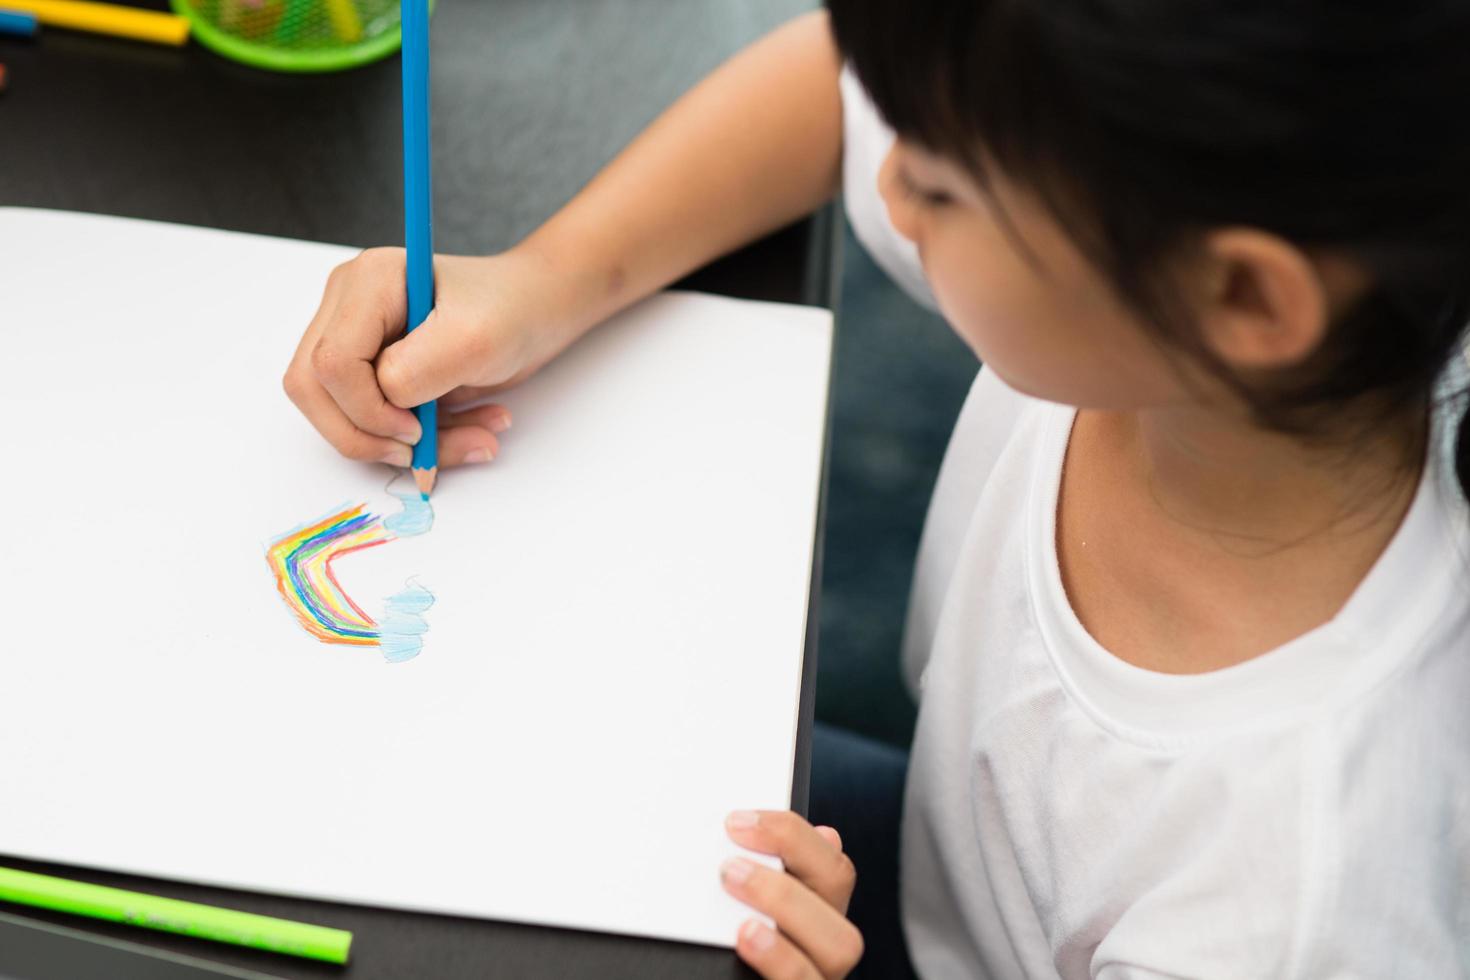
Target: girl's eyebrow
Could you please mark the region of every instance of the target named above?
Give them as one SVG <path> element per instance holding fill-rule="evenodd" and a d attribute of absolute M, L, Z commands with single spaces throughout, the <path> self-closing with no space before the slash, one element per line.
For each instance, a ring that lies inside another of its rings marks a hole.
<path fill-rule="evenodd" d="M 941 157 L 931 152 L 918 147 L 909 146 L 901 156 L 900 165 L 902 167 L 911 162 L 918 164 L 921 169 L 928 170 L 940 170 L 946 161 Z"/>
<path fill-rule="evenodd" d="M 916 176 L 906 164 L 900 163 L 896 168 L 896 175 L 903 186 L 908 190 L 917 191 L 931 192 L 937 189 L 949 194 L 948 189 L 944 186 L 946 182 L 941 178 L 922 176 Z"/>

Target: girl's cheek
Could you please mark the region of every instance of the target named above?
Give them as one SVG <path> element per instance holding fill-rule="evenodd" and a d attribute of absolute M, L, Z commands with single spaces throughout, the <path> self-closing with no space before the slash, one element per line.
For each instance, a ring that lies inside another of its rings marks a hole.
<path fill-rule="evenodd" d="M 956 241 L 956 236 L 935 232 L 923 253 L 924 273 L 943 315 L 952 328 L 976 354 L 1007 344 L 996 332 L 1007 332 L 996 325 L 1026 323 L 1034 312 L 1026 307 L 1024 292 L 1014 288 L 1018 275 L 1006 274 L 1008 270 L 994 267 L 986 261 L 995 254 L 967 239 Z"/>
<path fill-rule="evenodd" d="M 935 247 L 924 250 L 921 254 L 922 271 L 941 315 L 952 329 L 974 349 L 974 324 L 978 317 L 966 285 L 955 281 L 954 270 L 949 267 L 945 249 L 937 243 Z"/>

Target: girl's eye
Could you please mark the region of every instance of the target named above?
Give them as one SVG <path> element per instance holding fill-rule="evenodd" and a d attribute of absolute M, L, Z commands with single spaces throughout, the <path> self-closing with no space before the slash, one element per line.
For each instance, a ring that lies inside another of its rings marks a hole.
<path fill-rule="evenodd" d="M 944 191 L 930 189 L 922 187 L 902 168 L 897 168 L 896 173 L 900 188 L 905 197 L 925 207 L 943 207 L 953 202 L 950 194 Z"/>

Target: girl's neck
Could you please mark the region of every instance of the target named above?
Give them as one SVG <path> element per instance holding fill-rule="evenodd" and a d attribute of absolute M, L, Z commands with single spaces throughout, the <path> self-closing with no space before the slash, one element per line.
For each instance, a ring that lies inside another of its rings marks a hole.
<path fill-rule="evenodd" d="M 1402 520 L 1418 484 L 1427 416 L 1346 444 L 1338 443 L 1314 447 L 1293 436 L 1262 429 L 1248 419 L 1194 406 L 1173 406 L 1116 415 L 1113 421 L 1140 485 L 1147 487 L 1162 516 L 1214 536 L 1232 550 L 1249 553 L 1318 545 L 1330 540 L 1340 547 L 1346 538 L 1382 538 L 1384 545 Z"/>
<path fill-rule="evenodd" d="M 1065 590 L 1082 625 L 1112 654 L 1137 666 L 1168 673 L 1196 673 L 1230 666 L 1269 651 L 1333 618 L 1392 539 L 1414 496 L 1419 469 L 1406 464 L 1406 435 L 1378 438 L 1348 449 L 1304 449 L 1300 441 L 1197 409 L 1171 408 L 1136 412 L 1080 411 L 1068 446 L 1058 510 L 1057 549 Z"/>

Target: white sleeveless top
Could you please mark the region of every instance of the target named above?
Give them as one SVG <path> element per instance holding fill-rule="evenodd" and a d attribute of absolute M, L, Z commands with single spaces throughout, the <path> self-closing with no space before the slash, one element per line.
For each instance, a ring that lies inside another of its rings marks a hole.
<path fill-rule="evenodd" d="M 904 651 L 906 674 L 921 700 L 904 813 L 901 861 L 903 916 L 916 967 L 925 980 L 1044 978 L 1435 978 L 1470 975 L 1470 531 L 1446 455 L 1448 428 L 1437 419 L 1437 445 L 1402 527 L 1340 614 L 1331 622 L 1245 664 L 1200 675 L 1164 675 L 1131 666 L 1100 647 L 1077 621 L 1062 587 L 1055 549 L 1056 494 L 1075 410 L 1022 396 L 982 369 L 959 418 L 936 487 L 918 556 Z M 913 249 L 894 232 L 873 183 L 892 138 L 853 77 L 844 72 L 845 201 L 858 238 L 902 287 L 932 304 Z"/>

